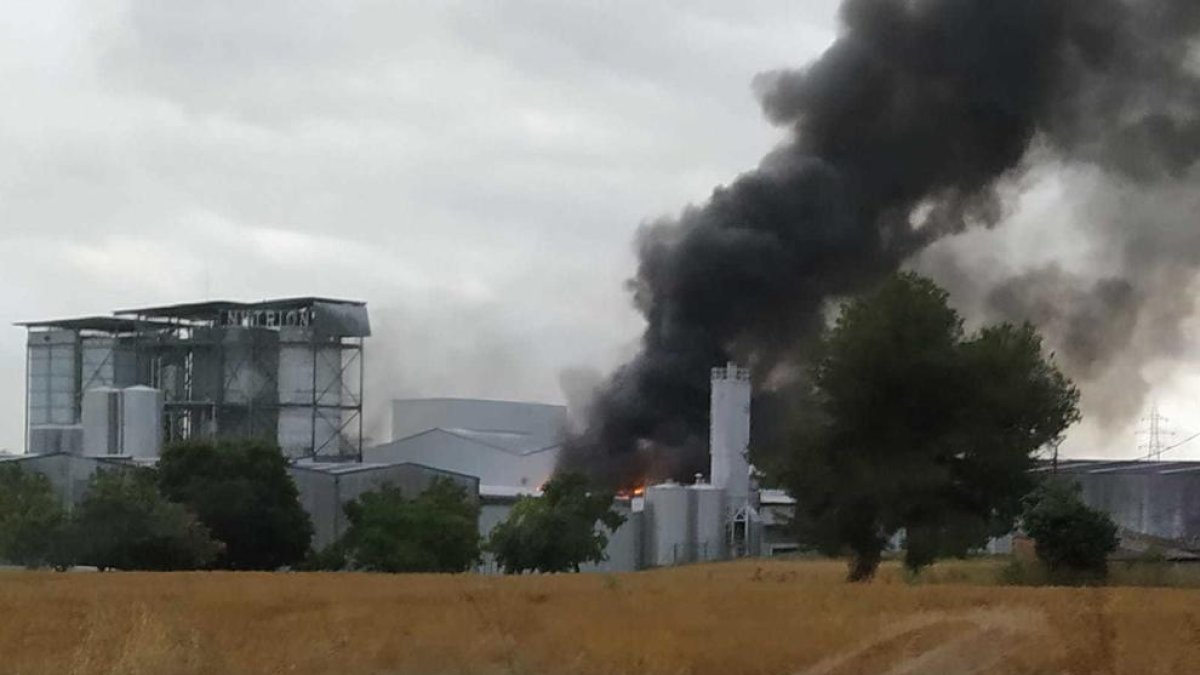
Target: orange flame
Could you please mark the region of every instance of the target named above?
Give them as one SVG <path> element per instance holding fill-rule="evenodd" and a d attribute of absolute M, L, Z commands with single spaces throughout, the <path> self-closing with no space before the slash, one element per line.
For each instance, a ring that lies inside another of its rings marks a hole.
<path fill-rule="evenodd" d="M 633 487 L 620 489 L 616 493 L 616 497 L 620 499 L 630 499 L 644 496 L 645 492 L 645 485 L 638 485 Z"/>

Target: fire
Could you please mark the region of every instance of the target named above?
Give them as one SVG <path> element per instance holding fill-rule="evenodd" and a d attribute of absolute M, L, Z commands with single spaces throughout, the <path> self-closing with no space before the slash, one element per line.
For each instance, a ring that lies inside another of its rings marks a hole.
<path fill-rule="evenodd" d="M 630 499 L 644 496 L 645 492 L 645 484 L 628 488 L 624 488 L 617 491 L 616 496 L 621 499 Z"/>

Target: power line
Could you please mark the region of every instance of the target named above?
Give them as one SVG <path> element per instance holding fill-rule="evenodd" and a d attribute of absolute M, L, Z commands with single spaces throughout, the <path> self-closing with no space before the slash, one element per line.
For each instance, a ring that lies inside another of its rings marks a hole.
<path fill-rule="evenodd" d="M 1149 415 L 1141 420 L 1148 425 L 1146 429 L 1138 432 L 1139 436 L 1143 435 L 1147 437 L 1147 442 L 1138 448 L 1146 450 L 1146 457 L 1159 458 L 1166 449 L 1163 437 L 1175 436 L 1174 431 L 1163 427 L 1163 422 L 1169 422 L 1169 419 L 1160 414 L 1156 402 L 1152 407 Z"/>
<path fill-rule="evenodd" d="M 1156 451 L 1137 458 L 1137 461 L 1147 460 L 1153 458 L 1157 459 L 1161 457 L 1161 454 L 1178 448 L 1200 437 L 1200 432 L 1198 432 L 1189 436 L 1180 442 L 1161 448 Z"/>

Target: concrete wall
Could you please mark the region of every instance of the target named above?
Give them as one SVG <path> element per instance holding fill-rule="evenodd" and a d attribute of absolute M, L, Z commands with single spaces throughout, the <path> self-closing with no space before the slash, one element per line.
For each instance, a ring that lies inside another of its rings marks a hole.
<path fill-rule="evenodd" d="M 443 470 L 478 476 L 481 484 L 537 488 L 552 475 L 559 451 L 557 446 L 523 455 L 440 429 L 435 429 L 417 435 L 364 450 L 364 461 L 378 463 L 412 462 Z"/>
<path fill-rule="evenodd" d="M 407 496 L 415 496 L 421 493 L 438 477 L 449 478 L 463 486 L 472 498 L 478 498 L 478 480 L 471 476 L 449 473 L 428 467 L 411 464 L 383 465 L 347 464 L 342 465 L 293 465 L 288 470 L 299 491 L 301 504 L 309 514 L 314 527 L 313 547 L 319 549 L 331 543 L 343 534 L 349 525 L 342 506 L 366 492 L 377 490 L 386 484 L 397 487 Z"/>

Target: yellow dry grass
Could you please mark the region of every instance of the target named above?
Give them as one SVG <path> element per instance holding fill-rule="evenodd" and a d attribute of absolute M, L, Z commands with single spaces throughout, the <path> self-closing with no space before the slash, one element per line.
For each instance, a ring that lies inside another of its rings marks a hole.
<path fill-rule="evenodd" d="M 726 563 L 624 575 L 570 575 L 546 577 L 404 576 L 346 574 L 284 574 L 0 573 L 0 673 L 117 675 L 281 673 L 358 675 L 459 674 L 773 674 L 800 673 L 808 675 L 1010 673 L 1123 674 L 1194 673 L 1200 671 L 1200 590 L 1140 588 L 1028 588 L 979 585 L 994 577 L 996 563 L 940 566 L 926 579 L 940 583 L 908 584 L 899 570 L 890 566 L 870 585 L 843 584 L 844 566 L 830 561 Z"/>

